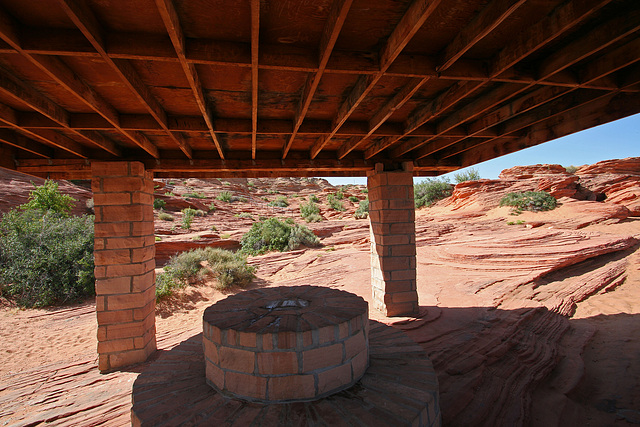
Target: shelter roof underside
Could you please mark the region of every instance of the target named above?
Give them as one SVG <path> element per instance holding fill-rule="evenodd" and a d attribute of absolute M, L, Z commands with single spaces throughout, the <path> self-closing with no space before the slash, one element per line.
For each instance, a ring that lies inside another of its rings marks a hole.
<path fill-rule="evenodd" d="M 235 0 L 0 0 L 0 166 L 51 178 L 89 178 L 91 160 L 140 160 L 158 176 L 359 176 L 383 162 L 390 168 L 405 161 L 413 161 L 415 175 L 438 175 L 640 112 L 640 2 L 634 0 Z"/>

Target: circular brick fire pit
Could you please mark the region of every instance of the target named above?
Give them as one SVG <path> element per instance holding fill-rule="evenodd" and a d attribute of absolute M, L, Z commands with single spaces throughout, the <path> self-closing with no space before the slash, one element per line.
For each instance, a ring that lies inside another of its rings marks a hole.
<path fill-rule="evenodd" d="M 364 375 L 369 363 L 369 337 L 368 304 L 362 298 L 347 292 L 334 289 L 310 286 L 268 288 L 246 291 L 229 297 L 206 309 L 203 318 L 204 329 L 203 338 L 207 383 L 216 390 L 246 400 L 270 403 L 305 401 L 321 398 L 351 387 Z"/>

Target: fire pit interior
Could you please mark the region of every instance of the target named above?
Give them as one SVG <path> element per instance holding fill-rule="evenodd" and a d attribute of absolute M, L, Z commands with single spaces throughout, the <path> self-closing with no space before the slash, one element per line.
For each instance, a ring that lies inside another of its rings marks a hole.
<path fill-rule="evenodd" d="M 203 317 L 204 329 L 203 340 L 207 383 L 219 392 L 249 401 L 274 403 L 315 400 L 351 387 L 364 375 L 369 363 L 369 335 L 368 304 L 362 298 L 347 292 L 329 288 L 309 286 L 267 288 L 247 291 L 228 297 L 206 309 Z"/>

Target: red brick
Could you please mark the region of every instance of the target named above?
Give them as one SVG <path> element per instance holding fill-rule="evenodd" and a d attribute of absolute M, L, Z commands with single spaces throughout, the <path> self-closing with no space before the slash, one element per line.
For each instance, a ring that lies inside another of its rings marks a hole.
<path fill-rule="evenodd" d="M 415 224 L 412 222 L 406 222 L 404 223 L 393 223 L 389 224 L 389 233 L 395 235 L 411 234 L 415 234 Z"/>
<path fill-rule="evenodd" d="M 137 308 L 133 309 L 133 320 L 137 321 L 141 321 L 145 319 L 150 315 L 155 316 L 155 299 L 151 299 L 145 306 L 141 308 Z"/>
<path fill-rule="evenodd" d="M 206 378 L 212 383 L 220 390 L 224 389 L 225 372 L 217 366 L 210 362 L 205 361 L 206 371 Z"/>
<path fill-rule="evenodd" d="M 140 321 L 138 322 L 134 322 L 123 324 L 107 325 L 107 340 L 116 340 L 126 338 L 141 337 L 148 329 L 144 323 Z"/>
<path fill-rule="evenodd" d="M 153 221 L 147 221 L 143 222 L 135 222 L 131 224 L 132 228 L 131 229 L 131 236 L 150 236 L 154 235 L 154 225 Z"/>
<path fill-rule="evenodd" d="M 269 379 L 269 387 L 268 396 L 269 400 L 289 400 L 315 396 L 315 381 L 313 375 L 291 375 L 293 376 L 275 377 Z"/>
<path fill-rule="evenodd" d="M 133 321 L 133 310 L 120 310 L 116 311 L 97 311 L 97 320 L 99 325 L 106 325 L 123 323 L 127 323 Z"/>
<path fill-rule="evenodd" d="M 143 292 L 147 290 L 155 284 L 155 272 L 156 271 L 152 270 L 142 275 L 132 277 L 132 292 Z"/>
<path fill-rule="evenodd" d="M 366 341 L 363 332 L 359 331 L 357 334 L 347 339 L 344 344 L 345 346 L 345 360 L 351 359 L 353 357 L 358 353 L 366 349 Z"/>
<path fill-rule="evenodd" d="M 239 333 L 239 345 L 243 347 L 257 348 L 256 336 L 256 333 L 254 332 L 243 332 Z"/>
<path fill-rule="evenodd" d="M 253 352 L 229 347 L 221 346 L 219 350 L 219 354 L 220 366 L 225 369 L 249 373 L 253 373 L 255 365 L 255 353 Z"/>
<path fill-rule="evenodd" d="M 108 249 L 123 249 L 140 248 L 148 245 L 145 244 L 146 237 L 130 237 L 108 237 L 104 240 L 106 241 L 105 248 Z"/>
<path fill-rule="evenodd" d="M 110 368 L 114 369 L 131 365 L 137 363 L 144 362 L 148 356 L 148 352 L 145 350 L 132 350 L 123 352 L 109 354 L 109 360 Z"/>
<path fill-rule="evenodd" d="M 387 281 L 384 285 L 384 291 L 388 293 L 415 291 L 416 290 L 415 281 L 409 280 L 398 280 L 396 281 Z"/>
<path fill-rule="evenodd" d="M 236 330 L 232 329 L 228 329 L 225 333 L 225 339 L 223 342 L 228 345 L 235 346 L 239 345 L 238 344 L 238 333 Z"/>
<path fill-rule="evenodd" d="M 363 351 L 359 353 L 353 358 L 351 362 L 353 377 L 354 381 L 358 379 L 364 375 L 369 364 L 369 356 L 368 349 L 364 349 Z"/>
<path fill-rule="evenodd" d="M 277 335 L 277 348 L 282 349 L 291 349 L 296 347 L 297 341 L 297 337 L 295 332 L 279 332 Z"/>
<path fill-rule="evenodd" d="M 382 270 L 386 272 L 398 270 L 406 270 L 410 268 L 410 257 L 380 257 L 380 266 Z"/>
<path fill-rule="evenodd" d="M 345 338 L 349 335 L 349 327 L 348 322 L 343 322 L 338 325 L 339 340 L 340 339 L 341 340 Z"/>
<path fill-rule="evenodd" d="M 146 172 L 143 163 L 133 161 L 135 162 L 129 162 L 130 174 L 133 175 L 146 176 Z"/>
<path fill-rule="evenodd" d="M 332 342 L 336 340 L 336 332 L 335 325 L 332 325 L 324 327 L 318 329 L 319 343 L 321 345 L 327 343 Z"/>
<path fill-rule="evenodd" d="M 328 346 L 312 349 L 303 352 L 303 372 L 306 373 L 314 371 L 318 369 L 337 365 L 341 363 L 343 359 L 343 348 L 342 344 L 336 344 Z"/>
<path fill-rule="evenodd" d="M 129 162 L 119 161 L 121 162 L 92 162 L 91 165 L 92 175 L 95 177 L 100 176 L 129 175 Z"/>
<path fill-rule="evenodd" d="M 133 276 L 138 276 L 143 274 L 149 271 L 149 269 L 145 267 L 145 263 L 131 263 L 133 264 L 111 265 L 107 265 L 107 276 L 110 277 Z"/>
<path fill-rule="evenodd" d="M 296 351 L 286 351 L 284 352 L 261 352 L 256 354 L 258 367 L 258 373 L 262 375 L 296 374 L 298 371 L 298 363 Z"/>
<path fill-rule="evenodd" d="M 152 205 L 153 203 L 153 198 L 154 200 L 153 194 L 152 194 L 145 192 L 132 192 L 131 195 L 131 203 L 145 205 Z"/>
<path fill-rule="evenodd" d="M 148 246 L 150 247 L 139 248 L 131 250 L 132 254 L 131 255 L 131 261 L 135 263 L 136 262 L 144 262 L 155 258 L 155 246 Z"/>
<path fill-rule="evenodd" d="M 102 250 L 106 248 L 105 239 L 103 238 L 94 238 L 94 250 Z"/>
<path fill-rule="evenodd" d="M 404 245 L 398 245 L 390 246 L 390 255 L 395 256 L 410 256 L 412 257 L 416 255 L 416 246 L 411 244 L 408 244 Z"/>
<path fill-rule="evenodd" d="M 98 326 L 97 333 L 97 340 L 100 341 L 106 341 L 107 337 L 107 331 L 106 326 Z"/>
<path fill-rule="evenodd" d="M 130 250 L 126 249 L 118 249 L 116 250 L 110 250 L 94 251 L 94 259 L 95 265 L 106 265 L 123 264 L 127 264 L 132 262 L 131 258 L 131 254 Z"/>
<path fill-rule="evenodd" d="M 219 328 L 215 326 L 210 325 L 209 323 L 205 323 L 204 330 L 204 334 L 210 339 L 214 342 L 220 343 L 221 341 L 221 333 Z"/>
<path fill-rule="evenodd" d="M 146 332 L 142 337 L 134 337 L 134 349 L 143 349 L 153 343 L 153 346 L 155 346 L 155 327 L 150 330 Z"/>
<path fill-rule="evenodd" d="M 98 363 L 99 371 L 102 372 L 107 372 L 111 369 L 109 365 L 109 358 L 107 354 L 99 354 Z"/>
<path fill-rule="evenodd" d="M 405 199 L 408 197 L 408 193 L 409 187 L 404 185 L 389 185 L 379 188 L 380 194 L 379 198 L 387 200 L 400 199 Z"/>
<path fill-rule="evenodd" d="M 379 244 L 386 245 L 402 245 L 411 243 L 411 239 L 409 234 L 390 235 L 383 233 L 375 233 L 375 242 Z"/>
<path fill-rule="evenodd" d="M 146 306 L 148 302 L 144 294 L 140 293 L 135 294 L 113 295 L 107 297 L 107 310 L 118 310 L 134 308 L 141 308 Z"/>
<path fill-rule="evenodd" d="M 213 342 L 206 338 L 203 338 L 203 342 L 204 354 L 207 359 L 215 364 L 218 364 L 219 362 L 218 352 L 218 348 Z"/>
<path fill-rule="evenodd" d="M 415 268 L 413 269 L 404 270 L 392 271 L 391 274 L 391 280 L 398 280 L 402 281 L 409 280 L 415 280 L 416 278 L 416 272 Z"/>
<path fill-rule="evenodd" d="M 395 303 L 387 304 L 384 310 L 383 310 L 388 317 L 399 316 L 410 316 L 418 314 L 418 308 L 417 304 L 408 302 L 406 303 Z"/>
<path fill-rule="evenodd" d="M 273 335 L 271 334 L 265 334 L 261 336 L 262 344 L 262 349 L 265 350 L 271 350 L 275 348 L 273 344 Z"/>
<path fill-rule="evenodd" d="M 125 206 L 106 206 L 102 207 L 103 215 L 103 221 L 121 222 L 128 221 L 143 221 L 144 217 L 144 205 L 127 205 Z"/>
<path fill-rule="evenodd" d="M 131 236 L 132 226 L 130 223 L 126 223 L 96 222 L 94 227 L 95 237 L 104 237 L 111 238 L 120 236 L 125 237 Z"/>
<path fill-rule="evenodd" d="M 410 291 L 408 292 L 400 292 L 391 294 L 393 303 L 413 302 L 417 303 L 418 299 L 417 292 L 415 291 Z"/>
<path fill-rule="evenodd" d="M 134 343 L 132 338 L 128 338 L 124 339 L 121 339 L 98 342 L 97 350 L 99 354 L 118 352 L 130 350 L 134 350 Z"/>
<path fill-rule="evenodd" d="M 349 383 L 352 379 L 351 364 L 347 362 L 347 364 L 336 367 L 320 373 L 318 375 L 318 393 L 321 394 L 327 393 L 340 387 L 345 385 L 345 383 Z"/>
<path fill-rule="evenodd" d="M 94 205 L 97 206 L 120 205 L 130 205 L 132 202 L 131 194 L 127 192 L 120 193 L 94 193 Z"/>
<path fill-rule="evenodd" d="M 145 187 L 143 178 L 136 176 L 109 176 L 102 178 L 102 192 L 107 193 L 113 193 L 141 191 L 145 191 Z"/>
<path fill-rule="evenodd" d="M 225 389 L 236 393 L 243 396 L 258 399 L 266 399 L 267 383 L 267 378 L 233 372 L 226 372 L 225 377 Z"/>
<path fill-rule="evenodd" d="M 106 298 L 101 296 L 96 296 L 96 309 L 97 311 L 101 311 L 105 310 L 106 304 Z"/>

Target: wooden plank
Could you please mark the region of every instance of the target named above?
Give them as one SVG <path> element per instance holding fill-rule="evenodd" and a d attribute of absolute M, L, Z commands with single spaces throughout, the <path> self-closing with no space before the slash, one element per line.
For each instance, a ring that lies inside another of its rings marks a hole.
<path fill-rule="evenodd" d="M 335 134 L 337 130 L 364 99 L 377 83 L 419 29 L 440 4 L 442 0 L 414 0 L 389 37 L 379 54 L 380 62 L 380 71 L 373 75 L 361 75 L 347 98 L 341 105 L 335 118 L 332 131 L 327 135 L 319 139 L 310 152 L 311 158 L 315 158 Z"/>
<path fill-rule="evenodd" d="M 10 145 L 42 157 L 49 159 L 53 157 L 53 150 L 46 146 L 40 144 L 14 131 L 7 129 L 0 129 L 0 141 Z"/>
<path fill-rule="evenodd" d="M 421 86 L 429 80 L 429 76 L 424 78 L 414 78 L 401 88 L 399 92 L 380 109 L 376 113 L 369 122 L 369 130 L 363 138 L 359 139 L 351 139 L 346 143 L 341 146 L 338 152 L 338 158 L 343 158 L 356 148 L 367 141 L 374 133 L 395 111 L 403 106 L 419 90 Z"/>
<path fill-rule="evenodd" d="M 189 83 L 199 109 L 206 123 L 213 142 L 221 159 L 225 158 L 221 144 L 215 133 L 212 120 L 212 114 L 205 97 L 201 82 L 194 64 L 187 62 L 185 55 L 185 37 L 183 33 L 178 15 L 172 0 L 156 0 L 156 5 L 164 23 L 181 65 Z"/>
<path fill-rule="evenodd" d="M 482 9 L 483 10 L 475 16 L 469 24 L 460 31 L 452 42 L 445 48 L 441 65 L 437 67 L 437 71 L 441 72 L 447 69 L 465 53 L 479 41 L 491 32 L 521 6 L 527 1 L 525 0 L 494 0 Z"/>
<path fill-rule="evenodd" d="M 258 66 L 259 58 L 260 6 L 260 0 L 251 0 L 251 59 L 252 81 L 252 159 L 256 159 L 257 139 L 258 103 L 258 98 L 259 70 Z"/>
<path fill-rule="evenodd" d="M 521 61 L 525 57 L 532 53 L 576 26 L 590 17 L 595 15 L 598 10 L 614 0 L 569 0 L 555 10 L 552 14 L 528 27 L 523 31 L 498 53 L 490 65 L 490 77 L 494 77 Z"/>
<path fill-rule="evenodd" d="M 105 48 L 104 37 L 105 32 L 95 16 L 85 3 L 79 3 L 74 0 L 59 0 L 60 4 L 70 18 L 100 55 L 103 60 L 112 68 L 120 78 L 136 97 L 140 103 L 146 107 L 149 112 L 158 122 L 165 131 L 168 136 L 178 145 L 188 158 L 191 158 L 192 148 L 181 138 L 179 138 L 170 132 L 167 126 L 167 117 L 166 113 L 127 60 L 114 60 L 108 56 Z"/>
<path fill-rule="evenodd" d="M 302 124 L 326 67 L 334 47 L 339 34 L 345 21 L 353 0 L 336 0 L 333 4 L 326 24 L 324 28 L 319 49 L 320 54 L 319 59 L 318 68 L 313 76 L 308 76 L 304 86 L 301 99 L 295 116 L 293 130 L 288 142 L 284 145 L 282 159 L 286 157 L 297 135 L 299 129 Z"/>

